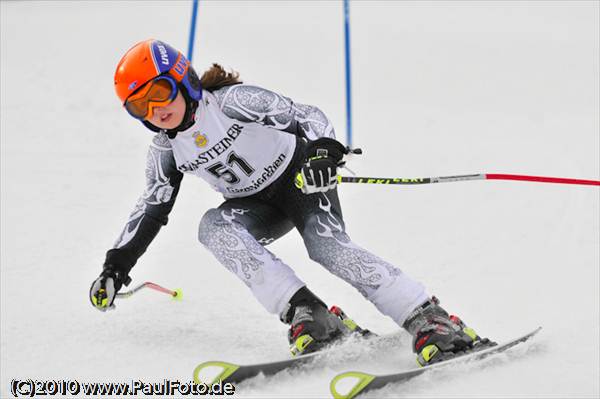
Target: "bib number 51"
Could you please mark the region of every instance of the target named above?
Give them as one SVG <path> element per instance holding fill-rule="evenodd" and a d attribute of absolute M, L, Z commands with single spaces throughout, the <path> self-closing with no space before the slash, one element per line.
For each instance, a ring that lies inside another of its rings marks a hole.
<path fill-rule="evenodd" d="M 213 175 L 218 178 L 223 178 L 227 182 L 231 184 L 237 184 L 240 180 L 232 168 L 235 164 L 245 174 L 249 176 L 256 170 L 249 165 L 249 164 L 246 160 L 240 157 L 234 152 L 230 152 L 227 157 L 226 162 L 229 167 L 222 163 L 223 162 L 218 162 L 206 168 L 207 171 Z"/>

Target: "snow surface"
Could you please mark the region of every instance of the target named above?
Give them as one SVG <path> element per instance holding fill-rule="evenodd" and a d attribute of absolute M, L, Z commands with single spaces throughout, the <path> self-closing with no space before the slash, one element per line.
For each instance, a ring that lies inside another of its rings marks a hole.
<path fill-rule="evenodd" d="M 184 290 L 184 300 L 178 304 L 150 290 L 118 302 L 116 312 L 99 313 L 88 303 L 88 289 L 144 186 L 145 153 L 152 135 L 122 110 L 111 87 L 115 67 L 122 54 L 136 42 L 154 36 L 186 51 L 191 2 L 1 2 L 1 398 L 10 396 L 9 383 L 14 378 L 111 381 L 179 379 L 189 381 L 198 362 L 219 359 L 244 363 L 287 358 L 286 327 L 260 307 L 242 283 L 227 271 L 195 240 L 201 214 L 223 200 L 204 183 L 187 176 L 170 220 L 133 271 L 134 283 L 149 281 Z M 599 2 L 355 2 L 351 3 L 355 145 L 366 152 L 348 163 L 360 175 L 419 177 L 475 173 L 509 173 L 599 179 Z M 545 328 L 533 341 L 490 361 L 423 376 L 406 384 L 392 385 L 372 394 L 379 397 L 600 397 L 600 190 L 595 187 L 495 181 L 482 181 L 409 187 L 347 185 L 339 188 L 349 233 L 354 240 L 424 282 L 450 312 L 457 313 L 481 334 L 502 341 L 541 325 Z M 331 117 L 341 138 L 345 132 L 342 2 L 200 2 L 194 65 L 201 72 L 215 61 L 240 71 L 245 81 L 279 91 L 302 103 L 317 104 Z M 329 379 L 347 369 L 386 373 L 415 364 L 407 334 L 398 348 L 322 368 L 251 380 L 237 386 L 237 397 L 329 397 Z M 294 231 L 269 247 L 284 260 L 327 302 L 339 305 L 366 327 L 385 334 L 398 328 L 354 290 L 308 259 L 298 234 Z"/>

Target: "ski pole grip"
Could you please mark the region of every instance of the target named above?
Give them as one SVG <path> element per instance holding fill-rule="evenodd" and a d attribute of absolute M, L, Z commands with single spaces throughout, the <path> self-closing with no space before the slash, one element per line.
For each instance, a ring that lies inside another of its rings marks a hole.
<path fill-rule="evenodd" d="M 354 149 L 348 146 L 346 146 L 347 155 L 348 154 L 350 154 L 361 155 L 363 152 L 361 148 L 354 148 Z"/>

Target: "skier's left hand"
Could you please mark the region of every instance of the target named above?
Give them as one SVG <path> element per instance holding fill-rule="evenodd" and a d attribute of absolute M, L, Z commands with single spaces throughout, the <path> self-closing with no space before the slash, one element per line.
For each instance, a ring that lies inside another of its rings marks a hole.
<path fill-rule="evenodd" d="M 337 167 L 344 165 L 343 158 L 345 154 L 348 154 L 349 150 L 336 140 L 329 138 L 321 138 L 309 142 L 305 150 L 305 162 L 300 170 L 296 175 L 295 182 L 296 187 L 302 190 L 303 194 L 310 194 L 318 192 L 325 192 L 336 187 L 337 183 Z"/>

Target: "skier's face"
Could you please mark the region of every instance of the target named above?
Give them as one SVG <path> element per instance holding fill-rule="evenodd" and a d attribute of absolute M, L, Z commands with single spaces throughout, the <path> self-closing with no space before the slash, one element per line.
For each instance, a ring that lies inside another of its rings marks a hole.
<path fill-rule="evenodd" d="M 186 107 L 185 100 L 180 90 L 176 97 L 172 102 L 165 106 L 158 106 L 153 108 L 153 114 L 151 118 L 147 119 L 153 125 L 161 129 L 173 129 L 181 124 L 185 115 Z"/>

